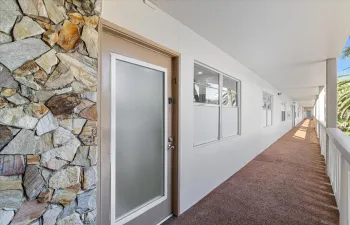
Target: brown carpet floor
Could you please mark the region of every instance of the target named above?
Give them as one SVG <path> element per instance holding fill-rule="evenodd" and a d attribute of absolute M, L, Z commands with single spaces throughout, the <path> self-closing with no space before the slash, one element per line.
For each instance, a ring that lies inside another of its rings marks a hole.
<path fill-rule="evenodd" d="M 339 221 L 339 215 L 329 179 L 325 172 L 324 158 L 320 155 L 320 148 L 316 135 L 313 121 L 306 119 L 278 140 L 239 171 L 215 189 L 199 202 L 179 217 L 171 219 L 164 224 L 169 225 L 253 225 L 317 225 L 322 224 L 337 225 Z"/>

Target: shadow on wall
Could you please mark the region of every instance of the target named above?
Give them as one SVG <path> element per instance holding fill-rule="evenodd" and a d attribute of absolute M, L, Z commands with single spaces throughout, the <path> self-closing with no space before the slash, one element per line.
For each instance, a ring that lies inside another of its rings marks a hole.
<path fill-rule="evenodd" d="M 0 220 L 0 224 L 91 224 L 95 223 L 96 213 L 97 114 L 96 105 L 98 34 L 97 28 L 101 7 L 101 0 L 66 1 L 62 0 L 0 0 L 1 13 L 0 18 Z"/>

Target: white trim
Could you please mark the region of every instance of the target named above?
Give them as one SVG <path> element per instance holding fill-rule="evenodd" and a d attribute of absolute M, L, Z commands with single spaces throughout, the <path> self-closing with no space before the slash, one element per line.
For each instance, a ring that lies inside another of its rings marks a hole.
<path fill-rule="evenodd" d="M 242 136 L 239 134 L 234 134 L 236 135 L 232 135 L 225 137 L 223 137 L 223 138 L 219 140 L 215 140 L 207 142 L 200 144 L 194 145 L 193 143 L 193 148 L 197 148 L 204 147 L 208 145 L 214 144 L 228 140 Z"/>
<path fill-rule="evenodd" d="M 172 217 L 173 217 L 173 214 L 172 214 L 168 216 L 156 224 L 157 225 L 161 225 L 162 224 Z"/>
<path fill-rule="evenodd" d="M 209 140 L 205 142 L 201 143 L 197 143 L 193 142 L 193 148 L 205 146 L 206 145 L 215 143 L 230 138 L 238 136 L 241 136 L 242 132 L 241 131 L 242 124 L 241 123 L 241 117 L 242 119 L 241 113 L 242 103 L 241 105 L 242 95 L 242 91 L 241 89 L 242 81 L 234 77 L 212 67 L 199 61 L 195 60 L 194 61 L 194 68 L 197 64 L 198 65 L 207 69 L 219 75 L 218 93 L 219 97 L 219 104 L 213 104 L 194 102 L 193 103 L 194 106 L 218 107 L 219 107 L 219 113 L 218 134 L 218 138 L 214 140 Z M 222 134 L 222 123 L 223 125 L 222 116 L 222 112 L 223 108 L 237 108 L 238 110 L 238 116 L 237 121 L 238 119 L 237 128 L 237 134 L 232 135 L 225 137 Z M 238 97 L 236 100 L 238 101 L 238 104 L 234 106 L 223 105 L 222 102 L 222 98 L 223 78 L 225 77 L 234 81 L 237 83 L 237 90 L 236 90 Z"/>
<path fill-rule="evenodd" d="M 238 118 L 238 131 L 237 136 L 241 136 L 242 134 L 242 103 L 241 105 L 242 101 L 242 83 L 239 79 L 238 86 L 238 88 L 239 96 L 237 100 L 238 100 L 238 104 L 239 110 L 238 108 L 239 113 Z"/>
<path fill-rule="evenodd" d="M 232 138 L 240 136 L 239 134 L 232 134 L 234 135 L 225 136 L 227 137 L 222 137 L 221 141 L 222 140 L 231 139 Z"/>
<path fill-rule="evenodd" d="M 113 53 L 111 53 L 111 116 L 111 147 L 110 151 L 111 157 L 111 213 L 111 225 L 122 225 L 128 222 L 144 213 L 167 199 L 168 195 L 167 185 L 168 183 L 168 169 L 167 150 L 168 128 L 168 96 L 167 69 L 162 67 L 124 56 Z M 164 160 L 164 196 L 153 199 L 145 203 L 132 211 L 127 215 L 122 218 L 116 218 L 115 211 L 115 191 L 116 187 L 115 180 L 115 174 L 116 158 L 115 151 L 112 150 L 116 148 L 116 142 L 115 138 L 116 130 L 116 118 L 112 115 L 116 115 L 116 91 L 113 86 L 116 82 L 116 65 L 115 60 L 119 60 L 156 70 L 160 71 L 164 73 L 164 84 L 163 88 L 164 94 Z"/>
<path fill-rule="evenodd" d="M 218 104 L 214 104 L 202 103 L 194 102 L 193 106 L 194 104 L 194 106 L 198 106 L 213 107 L 220 107 L 220 105 Z"/>
<path fill-rule="evenodd" d="M 200 65 L 201 66 L 216 73 L 221 74 L 224 76 L 229 77 L 231 79 L 235 80 L 237 82 L 241 82 L 241 80 L 234 77 L 226 73 L 214 68 L 215 67 L 210 66 L 207 64 L 201 62 L 197 60 L 194 60 L 194 64 Z"/>
<path fill-rule="evenodd" d="M 152 2 L 148 0 L 143 0 L 144 4 L 145 4 L 149 7 L 154 10 L 158 10 L 158 9 L 157 5 Z"/>
<path fill-rule="evenodd" d="M 211 144 L 222 141 L 218 139 L 214 139 L 216 140 L 211 140 L 206 142 L 200 143 L 193 143 L 193 146 L 194 148 L 206 145 Z"/>
<path fill-rule="evenodd" d="M 219 74 L 219 117 L 218 132 L 219 130 L 218 136 L 219 138 L 217 139 L 221 140 L 223 138 L 222 125 L 223 122 L 222 117 L 222 110 L 223 112 L 222 105 L 222 97 L 223 81 L 223 75 L 221 74 Z"/>
<path fill-rule="evenodd" d="M 239 108 L 239 106 L 232 106 L 226 105 L 222 105 L 223 108 Z"/>

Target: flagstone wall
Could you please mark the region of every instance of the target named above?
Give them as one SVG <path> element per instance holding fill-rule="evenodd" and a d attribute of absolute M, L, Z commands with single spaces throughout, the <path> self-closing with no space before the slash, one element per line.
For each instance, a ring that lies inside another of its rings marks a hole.
<path fill-rule="evenodd" d="M 46 225 L 61 224 L 95 224 L 96 212 L 96 187 L 97 175 L 96 171 L 97 155 L 97 116 L 96 103 L 98 36 L 97 26 L 101 9 L 101 0 L 0 0 L 0 219 L 0 225 L 15 224 L 42 224 Z"/>

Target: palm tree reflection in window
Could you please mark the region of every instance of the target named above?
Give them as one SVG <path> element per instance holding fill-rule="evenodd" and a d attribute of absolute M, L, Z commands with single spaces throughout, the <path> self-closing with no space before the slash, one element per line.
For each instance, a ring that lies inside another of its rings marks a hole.
<path fill-rule="evenodd" d="M 223 88 L 223 90 L 222 95 L 223 93 L 222 99 L 222 103 L 223 105 L 232 106 L 236 106 L 237 104 L 237 94 L 236 90 L 232 90 Z"/>
<path fill-rule="evenodd" d="M 238 82 L 228 77 L 224 76 L 223 77 L 222 98 L 222 105 L 231 106 L 238 106 L 238 100 L 237 102 L 238 96 L 237 90 L 238 88 Z"/>

